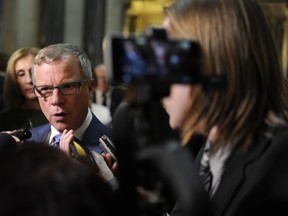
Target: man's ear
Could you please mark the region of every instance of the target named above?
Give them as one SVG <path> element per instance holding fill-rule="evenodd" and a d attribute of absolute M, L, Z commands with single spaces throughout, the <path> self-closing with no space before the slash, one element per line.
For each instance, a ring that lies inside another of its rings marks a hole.
<path fill-rule="evenodd" d="M 88 87 L 90 92 L 94 90 L 95 88 L 95 83 L 94 79 L 91 79 L 88 84 Z"/>
<path fill-rule="evenodd" d="M 91 92 L 89 92 L 89 99 L 92 100 L 93 98 L 93 93 Z"/>
<path fill-rule="evenodd" d="M 95 87 L 95 82 L 93 78 L 92 80 L 90 80 L 88 84 L 89 96 L 90 99 L 94 99 L 93 98 Z"/>

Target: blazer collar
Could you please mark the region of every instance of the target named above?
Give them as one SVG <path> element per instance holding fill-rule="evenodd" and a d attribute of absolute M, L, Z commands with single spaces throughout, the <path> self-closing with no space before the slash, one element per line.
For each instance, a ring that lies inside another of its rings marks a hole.
<path fill-rule="evenodd" d="M 246 165 L 253 163 L 253 161 L 260 156 L 267 146 L 271 140 L 266 138 L 263 136 L 259 136 L 259 138 L 253 145 L 249 150 L 244 150 L 239 148 L 235 148 L 231 153 L 231 154 L 227 159 L 222 177 L 219 185 L 214 195 L 211 199 L 211 203 L 214 215 L 223 215 L 225 211 L 233 200 L 233 199 L 240 188 L 242 183 L 246 177 L 245 174 Z"/>

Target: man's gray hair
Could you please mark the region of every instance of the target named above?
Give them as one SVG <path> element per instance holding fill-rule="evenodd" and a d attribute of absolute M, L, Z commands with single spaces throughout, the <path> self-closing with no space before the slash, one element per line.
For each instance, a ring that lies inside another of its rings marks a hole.
<path fill-rule="evenodd" d="M 80 69 L 83 73 L 85 77 L 91 80 L 93 79 L 92 74 L 92 70 L 91 63 L 87 54 L 80 48 L 78 46 L 66 43 L 59 43 L 57 44 L 53 44 L 45 47 L 40 50 L 36 56 L 35 59 L 34 63 L 31 70 L 32 75 L 32 79 L 33 85 L 35 82 L 35 66 L 41 64 L 41 62 L 44 62 L 48 64 L 58 59 L 62 59 L 64 60 L 68 58 L 68 57 L 75 56 L 79 61 L 80 65 Z"/>

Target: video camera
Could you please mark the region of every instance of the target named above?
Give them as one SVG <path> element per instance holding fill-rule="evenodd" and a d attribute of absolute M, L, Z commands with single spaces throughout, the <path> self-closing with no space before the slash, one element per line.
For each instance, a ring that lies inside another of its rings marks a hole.
<path fill-rule="evenodd" d="M 140 35 L 133 35 L 125 36 L 117 34 L 113 34 L 105 38 L 104 60 L 106 65 L 109 78 L 114 85 L 121 84 L 128 85 L 137 85 L 149 102 L 154 99 L 158 100 L 165 96 L 169 95 L 170 85 L 174 83 L 185 84 L 202 84 L 207 91 L 214 90 L 223 90 L 227 85 L 227 81 L 223 76 L 213 75 L 200 75 L 202 56 L 200 45 L 194 41 L 183 39 L 169 39 L 167 38 L 165 29 L 152 27 L 147 29 L 148 33 Z"/>
<path fill-rule="evenodd" d="M 144 83 L 153 78 L 174 82 L 195 83 L 199 82 L 198 60 L 199 58 L 199 48 L 197 44 L 186 40 L 168 40 L 166 39 L 143 36 L 133 37 L 135 36 L 125 37 L 119 37 L 113 36 L 110 41 L 111 45 L 110 49 L 112 53 L 111 55 L 113 76 L 113 81 L 117 82 L 121 82 L 129 84 L 134 83 L 139 84 Z"/>
<path fill-rule="evenodd" d="M 198 210 L 203 208 L 202 198 L 198 180 L 192 166 L 193 162 L 190 154 L 183 149 L 178 138 L 178 134 L 174 136 L 174 131 L 169 127 L 168 118 L 161 103 L 161 98 L 169 94 L 171 84 L 175 83 L 190 84 L 197 84 L 203 81 L 199 71 L 200 66 L 201 54 L 199 45 L 193 41 L 183 40 L 171 40 L 167 38 L 165 30 L 160 28 L 150 28 L 148 34 L 136 36 L 111 35 L 105 39 L 105 54 L 104 59 L 112 84 L 123 84 L 129 86 L 136 86 L 140 97 L 136 102 L 126 103 L 120 115 L 114 115 L 112 124 L 116 154 L 119 164 L 119 177 L 120 187 L 124 196 L 129 197 L 121 205 L 125 214 L 138 215 L 163 215 L 163 210 L 168 211 L 178 197 L 183 198 L 183 207 L 188 215 L 194 215 Z M 199 205 L 191 210 L 190 202 L 195 196 Z M 139 187 L 141 196 L 139 200 Z"/>
<path fill-rule="evenodd" d="M 163 28 L 149 28 L 150 33 L 136 36 L 136 35 L 123 36 L 115 34 L 110 36 L 105 39 L 106 44 L 105 55 L 105 63 L 110 73 L 110 78 L 113 84 L 122 84 L 126 85 L 135 84 L 138 86 L 149 86 L 152 90 L 153 93 L 160 92 L 160 96 L 166 96 L 169 92 L 169 86 L 173 83 L 194 84 L 200 82 L 199 61 L 201 57 L 199 45 L 193 41 L 185 40 L 177 40 L 167 39 L 166 32 Z"/>

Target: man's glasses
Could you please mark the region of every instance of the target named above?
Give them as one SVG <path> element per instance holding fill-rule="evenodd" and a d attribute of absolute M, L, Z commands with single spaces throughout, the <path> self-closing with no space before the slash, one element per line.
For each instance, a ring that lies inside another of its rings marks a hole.
<path fill-rule="evenodd" d="M 60 85 L 55 86 L 49 85 L 45 85 L 39 86 L 33 85 L 33 90 L 37 98 L 48 98 L 52 96 L 53 95 L 53 91 L 54 89 L 58 89 L 61 94 L 65 96 L 69 95 L 73 95 L 78 93 L 80 89 L 80 87 L 88 81 L 88 78 L 85 78 L 85 79 L 74 82 L 64 83 Z"/>

